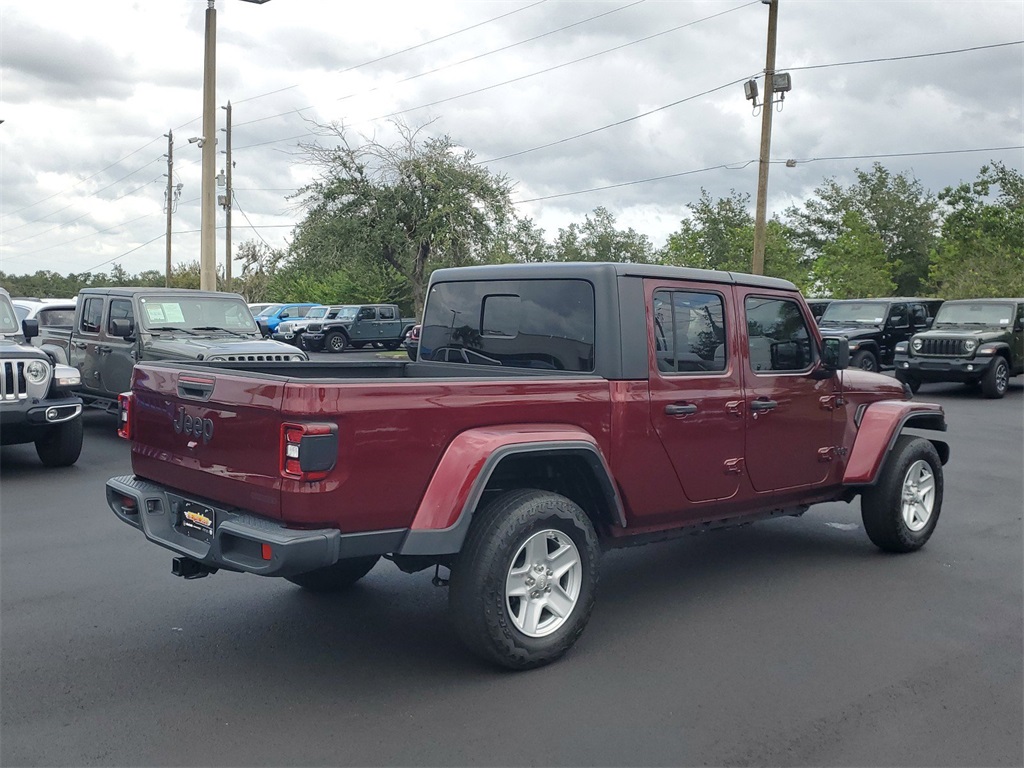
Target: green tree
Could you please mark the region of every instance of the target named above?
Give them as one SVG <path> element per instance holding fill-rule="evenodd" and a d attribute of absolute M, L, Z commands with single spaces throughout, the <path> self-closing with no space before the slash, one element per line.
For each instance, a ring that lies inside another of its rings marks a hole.
<path fill-rule="evenodd" d="M 755 221 L 750 209 L 750 195 L 732 190 L 728 197 L 715 200 L 702 188 L 699 201 L 689 204 L 690 216 L 682 221 L 678 230 L 670 235 L 659 255 L 661 263 L 708 269 L 749 273 L 752 267 L 752 259 Z M 765 275 L 788 279 L 804 290 L 810 283 L 809 270 L 803 258 L 801 249 L 795 244 L 793 232 L 775 217 L 766 223 Z"/>
<path fill-rule="evenodd" d="M 834 179 L 827 179 L 801 209 L 795 206 L 787 209 L 786 214 L 796 234 L 797 241 L 812 259 L 820 257 L 828 245 L 835 242 L 845 231 L 845 216 L 851 212 L 857 213 L 883 243 L 886 260 L 890 265 L 896 293 L 911 296 L 923 294 L 928 284 L 929 259 L 937 241 L 939 225 L 936 198 L 924 190 L 918 181 L 904 174 L 893 175 L 880 164 L 875 162 L 870 172 L 855 170 L 857 181 L 849 187 L 843 187 Z"/>
<path fill-rule="evenodd" d="M 859 213 L 851 211 L 845 214 L 838 237 L 824 244 L 821 254 L 814 262 L 812 273 L 817 285 L 823 289 L 826 295 L 839 299 L 892 295 L 896 289 L 892 276 L 894 265 L 887 261 L 884 244 L 878 234 L 873 230 Z"/>
<path fill-rule="evenodd" d="M 622 230 L 616 228 L 614 216 L 605 208 L 599 207 L 593 211 L 593 218 L 586 216 L 583 224 L 572 223 L 566 228 L 560 229 L 550 252 L 550 258 L 556 261 L 624 262 L 633 263 L 650 263 L 653 259 L 654 249 L 648 237 L 632 229 Z"/>
<path fill-rule="evenodd" d="M 407 284 L 417 314 L 421 311 L 430 272 L 437 267 L 480 263 L 494 250 L 493 241 L 504 223 L 513 216 L 510 180 L 474 163 L 474 153 L 458 148 L 449 136 L 421 138 L 422 127 L 415 130 L 397 121 L 398 139 L 393 145 L 366 138 L 357 146 L 350 144 L 343 125 L 318 126 L 323 136 L 332 140 L 331 147 L 317 142 L 301 145 L 306 161 L 319 169 L 319 179 L 300 190 L 299 197 L 307 216 L 297 229 L 292 257 L 296 264 L 330 264 L 335 272 L 353 259 L 364 258 L 387 263 Z"/>
<path fill-rule="evenodd" d="M 934 254 L 931 276 L 937 294 L 945 298 L 1011 297 L 1024 296 L 1024 178 L 1020 171 L 1007 168 L 1001 163 L 994 163 L 992 167 L 983 165 L 975 182 L 946 188 L 938 197 L 948 207 L 942 229 L 942 238 Z"/>

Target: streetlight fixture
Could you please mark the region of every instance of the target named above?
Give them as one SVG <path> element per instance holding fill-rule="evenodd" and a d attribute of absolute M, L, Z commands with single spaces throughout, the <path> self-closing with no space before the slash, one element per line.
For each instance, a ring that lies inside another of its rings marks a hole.
<path fill-rule="evenodd" d="M 216 105 L 216 17 L 215 0 L 208 0 L 205 18 L 205 44 L 203 98 L 203 141 L 196 141 L 202 150 L 200 274 L 200 289 L 205 290 L 216 290 L 216 252 L 215 220 L 216 194 L 215 182 L 216 168 L 216 130 L 215 125 Z M 262 5 L 270 0 L 243 0 L 252 3 Z"/>

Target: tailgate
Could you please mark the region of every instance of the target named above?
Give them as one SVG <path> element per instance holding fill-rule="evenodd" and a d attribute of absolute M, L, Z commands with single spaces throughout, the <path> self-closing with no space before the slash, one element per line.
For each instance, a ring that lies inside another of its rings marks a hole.
<path fill-rule="evenodd" d="M 175 488 L 183 494 L 216 501 L 228 507 L 238 507 L 271 517 L 281 517 L 281 477 L 279 468 L 280 410 L 287 378 L 216 369 L 182 369 L 139 364 L 134 371 L 132 466 L 135 475 Z"/>

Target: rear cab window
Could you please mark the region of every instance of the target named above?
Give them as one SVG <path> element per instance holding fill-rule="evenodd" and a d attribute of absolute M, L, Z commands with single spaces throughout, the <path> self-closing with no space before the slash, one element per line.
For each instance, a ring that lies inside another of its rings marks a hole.
<path fill-rule="evenodd" d="M 593 286 L 585 280 L 565 279 L 439 283 L 432 287 L 427 301 L 421 335 L 419 359 L 458 364 L 591 373 L 595 370 L 595 302 Z"/>

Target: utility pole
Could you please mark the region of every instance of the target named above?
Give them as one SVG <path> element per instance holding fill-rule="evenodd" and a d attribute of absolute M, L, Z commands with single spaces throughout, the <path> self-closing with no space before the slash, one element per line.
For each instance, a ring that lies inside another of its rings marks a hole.
<path fill-rule="evenodd" d="M 761 0 L 769 6 L 767 53 L 766 58 L 759 167 L 757 192 L 752 273 L 759 275 L 764 274 L 764 262 L 766 239 L 766 213 L 773 104 L 778 8 L 779 0 Z"/>
<path fill-rule="evenodd" d="M 213 0 L 209 0 L 205 18 L 205 43 L 203 105 L 203 134 L 201 138 L 202 166 L 200 269 L 200 289 L 215 291 L 216 287 L 215 218 L 216 190 L 214 184 L 216 157 L 215 98 L 216 84 L 216 11 Z"/>
<path fill-rule="evenodd" d="M 165 287 L 169 288 L 171 284 L 172 262 L 172 211 L 174 202 L 173 189 L 173 130 L 166 134 L 168 139 L 167 166 L 166 215 L 166 245 Z"/>
<path fill-rule="evenodd" d="M 229 100 L 226 106 L 226 126 L 225 130 L 226 138 L 225 192 L 223 206 L 226 218 L 225 239 L 225 291 L 232 291 L 232 198 L 233 194 L 232 181 L 232 108 Z"/>

